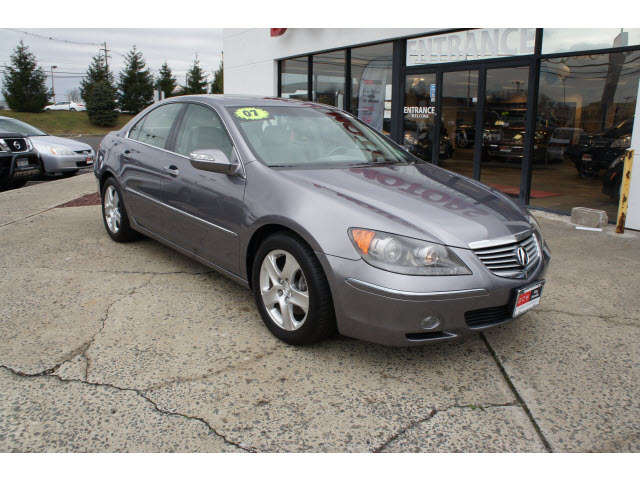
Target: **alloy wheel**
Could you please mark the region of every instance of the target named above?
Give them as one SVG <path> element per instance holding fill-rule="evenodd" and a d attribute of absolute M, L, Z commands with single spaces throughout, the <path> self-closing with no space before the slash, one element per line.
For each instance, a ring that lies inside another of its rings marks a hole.
<path fill-rule="evenodd" d="M 309 292 L 306 279 L 298 262 L 291 254 L 283 250 L 273 250 L 266 255 L 262 263 L 260 271 L 260 291 L 265 308 L 273 322 L 281 328 L 288 331 L 298 330 L 304 323 L 309 311 Z"/>
<path fill-rule="evenodd" d="M 120 230 L 121 216 L 119 194 L 113 185 L 109 185 L 105 191 L 104 200 L 104 214 L 107 226 L 112 233 L 115 234 Z"/>

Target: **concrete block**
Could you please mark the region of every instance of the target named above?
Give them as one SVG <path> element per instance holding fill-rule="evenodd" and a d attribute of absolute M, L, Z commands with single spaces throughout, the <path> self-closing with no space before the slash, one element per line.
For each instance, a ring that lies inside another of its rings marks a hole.
<path fill-rule="evenodd" d="M 608 220 L 607 212 L 600 210 L 592 209 L 584 207 L 573 207 L 571 213 L 571 221 L 575 224 L 593 228 L 603 228 L 607 226 Z"/>

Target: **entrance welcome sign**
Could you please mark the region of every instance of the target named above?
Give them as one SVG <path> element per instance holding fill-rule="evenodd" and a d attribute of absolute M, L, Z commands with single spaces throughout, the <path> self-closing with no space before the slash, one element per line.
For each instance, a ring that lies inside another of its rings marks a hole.
<path fill-rule="evenodd" d="M 491 29 L 478 29 L 407 40 L 407 48 L 406 65 L 411 66 L 451 62 L 476 60 L 533 54 L 535 45 L 535 28 L 493 28 Z"/>

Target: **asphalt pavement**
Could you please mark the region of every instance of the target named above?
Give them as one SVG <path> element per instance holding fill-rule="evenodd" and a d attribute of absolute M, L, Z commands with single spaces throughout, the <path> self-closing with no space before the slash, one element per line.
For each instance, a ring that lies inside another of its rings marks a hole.
<path fill-rule="evenodd" d="M 95 191 L 93 176 L 83 175 L 0 193 L 0 401 L 0 451 L 5 452 L 632 452 L 640 451 L 640 305 L 637 290 L 640 267 L 640 232 L 616 235 L 610 226 L 603 232 L 577 231 L 567 217 L 535 212 L 553 254 L 541 305 L 507 325 L 454 343 L 408 348 L 391 348 L 339 337 L 308 347 L 291 347 L 272 337 L 262 323 L 250 291 L 149 238 L 129 244 L 116 244 L 105 233 L 99 206 L 55 207 Z"/>

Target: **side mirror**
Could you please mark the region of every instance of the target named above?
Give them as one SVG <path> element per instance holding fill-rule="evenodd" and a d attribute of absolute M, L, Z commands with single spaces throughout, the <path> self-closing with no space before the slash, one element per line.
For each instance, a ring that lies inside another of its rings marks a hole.
<path fill-rule="evenodd" d="M 201 170 L 232 175 L 236 173 L 237 165 L 230 162 L 225 153 L 218 149 L 204 149 L 191 152 L 189 156 L 191 165 L 195 168 Z"/>

